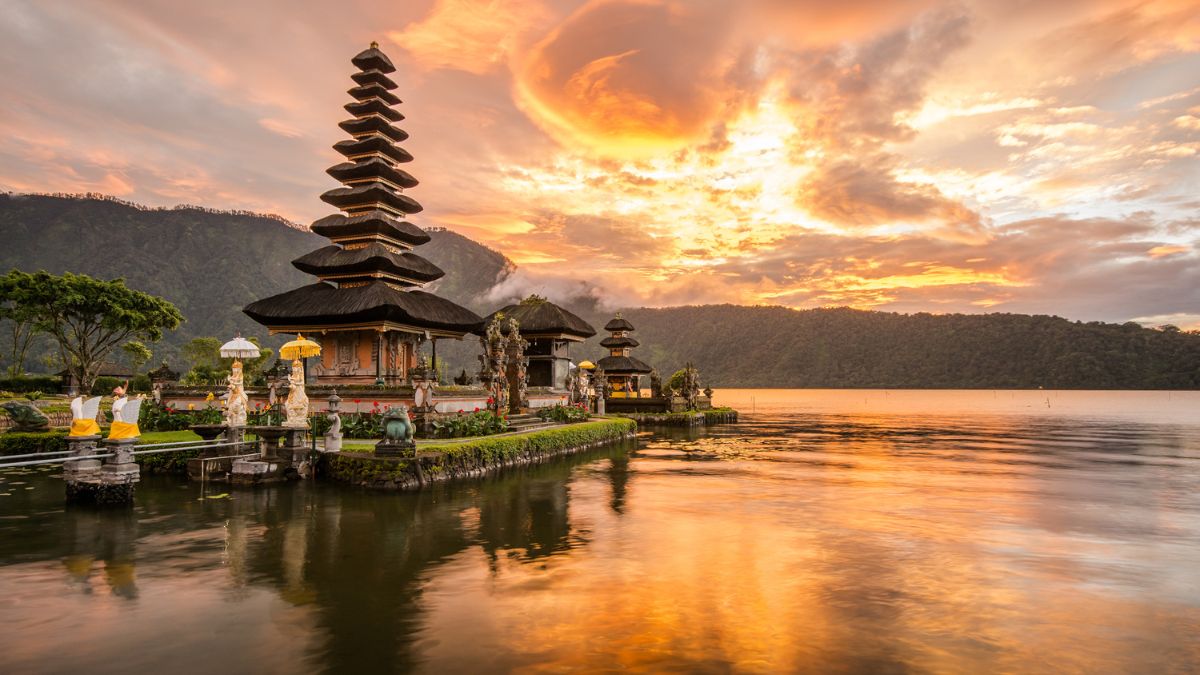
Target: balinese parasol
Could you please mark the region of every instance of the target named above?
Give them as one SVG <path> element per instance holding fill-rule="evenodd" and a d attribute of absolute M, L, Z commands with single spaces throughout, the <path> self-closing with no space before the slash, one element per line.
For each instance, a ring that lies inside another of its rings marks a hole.
<path fill-rule="evenodd" d="M 252 342 L 238 335 L 238 336 L 220 347 L 220 355 L 224 358 L 232 358 L 237 360 L 258 358 L 260 355 L 259 347 Z"/>
<path fill-rule="evenodd" d="M 595 369 L 595 364 L 588 360 L 583 360 L 578 366 L 578 367 L 588 371 Z"/>
<path fill-rule="evenodd" d="M 280 356 L 285 359 L 289 359 L 293 360 L 320 355 L 321 349 L 319 344 L 298 334 L 297 339 L 286 343 L 280 348 Z"/>

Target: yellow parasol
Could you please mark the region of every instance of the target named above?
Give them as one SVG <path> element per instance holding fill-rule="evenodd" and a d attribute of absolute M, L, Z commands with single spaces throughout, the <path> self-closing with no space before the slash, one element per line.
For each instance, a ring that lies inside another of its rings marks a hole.
<path fill-rule="evenodd" d="M 297 339 L 286 343 L 280 348 L 280 356 L 285 359 L 289 359 L 293 360 L 320 355 L 321 349 L 319 344 L 298 334 Z"/>
<path fill-rule="evenodd" d="M 583 360 L 578 366 L 578 367 L 588 371 L 595 369 L 595 364 L 588 360 Z"/>

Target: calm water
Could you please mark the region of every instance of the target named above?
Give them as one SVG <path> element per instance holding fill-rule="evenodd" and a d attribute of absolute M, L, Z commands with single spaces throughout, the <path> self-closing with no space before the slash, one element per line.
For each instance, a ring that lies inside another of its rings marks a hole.
<path fill-rule="evenodd" d="M 51 472 L 6 473 L 0 486 L 0 672 L 537 672 L 638 670 L 704 672 L 1190 672 L 1200 670 L 1200 393 L 776 391 L 719 391 L 717 400 L 746 410 L 743 423 L 709 432 L 646 433 L 635 443 L 471 483 L 400 496 L 309 484 L 243 491 L 160 478 L 144 481 L 132 511 L 64 510 L 61 483 Z"/>

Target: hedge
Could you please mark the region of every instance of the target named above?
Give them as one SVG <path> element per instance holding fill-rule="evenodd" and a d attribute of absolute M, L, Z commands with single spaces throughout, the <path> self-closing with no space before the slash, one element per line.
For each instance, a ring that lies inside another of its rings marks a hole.
<path fill-rule="evenodd" d="M 48 375 L 38 375 L 4 378 L 0 378 L 0 391 L 7 391 L 17 393 L 26 393 L 34 391 L 40 391 L 47 394 L 58 393 L 63 387 L 61 377 Z"/>
<path fill-rule="evenodd" d="M 14 432 L 0 433 L 0 456 L 59 451 L 67 450 L 66 431 L 50 431 L 48 432 Z"/>

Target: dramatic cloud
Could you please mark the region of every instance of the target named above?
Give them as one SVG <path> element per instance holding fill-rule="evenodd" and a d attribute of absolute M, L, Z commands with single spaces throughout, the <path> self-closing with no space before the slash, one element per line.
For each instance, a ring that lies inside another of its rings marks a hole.
<path fill-rule="evenodd" d="M 305 223 L 328 213 L 316 197 L 332 183 L 322 170 L 334 162 L 351 54 L 377 39 L 394 59 L 419 186 L 411 193 L 427 207 L 417 222 L 447 226 L 503 251 L 522 267 L 494 293 L 497 303 L 532 291 L 605 307 L 710 302 L 775 303 L 799 307 L 836 304 L 914 311 L 1013 311 L 1051 313 L 1077 318 L 1196 325 L 1199 320 L 1200 164 L 1200 14 L 1188 0 L 1076 0 L 1016 4 L 996 0 L 449 0 L 256 3 L 82 0 L 68 4 L 10 0 L 0 5 L 0 186 L 21 191 L 99 191 L 155 205 L 183 202 L 275 212 Z"/>

